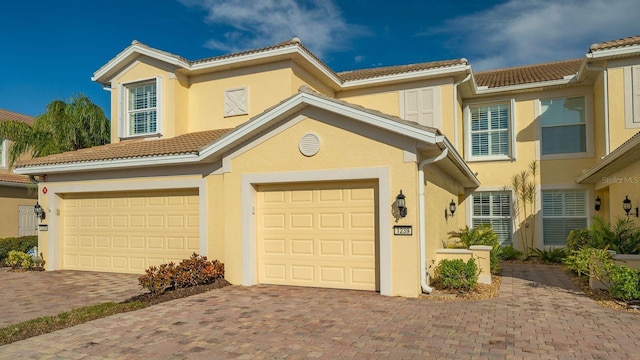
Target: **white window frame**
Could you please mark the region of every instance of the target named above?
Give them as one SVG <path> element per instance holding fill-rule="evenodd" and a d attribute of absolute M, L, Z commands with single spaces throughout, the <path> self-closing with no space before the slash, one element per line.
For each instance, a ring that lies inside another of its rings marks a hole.
<path fill-rule="evenodd" d="M 571 94 L 564 93 L 560 94 L 554 94 L 551 96 L 540 98 L 535 101 L 535 118 L 538 119 L 536 129 L 537 129 L 536 146 L 536 160 L 554 160 L 561 159 L 584 158 L 589 158 L 594 156 L 594 136 L 593 132 L 592 97 L 583 93 L 579 94 Z M 584 98 L 585 108 L 585 134 L 586 148 L 584 152 L 580 152 L 553 154 L 542 154 L 542 128 L 541 123 L 542 105 L 542 101 L 547 100 L 574 98 L 580 98 Z"/>
<path fill-rule="evenodd" d="M 640 114 L 640 65 L 628 66 L 624 67 L 624 83 L 625 105 L 625 127 L 631 129 L 636 128 L 640 128 L 640 118 L 636 118 L 635 114 Z"/>
<path fill-rule="evenodd" d="M 119 85 L 119 117 L 118 130 L 120 138 L 127 138 L 150 137 L 161 135 L 162 123 L 162 78 L 159 77 L 144 79 L 133 82 L 123 83 Z M 129 89 L 151 83 L 155 82 L 156 88 L 156 131 L 154 132 L 141 134 L 130 134 L 129 113 L 128 105 L 129 103 Z"/>
<path fill-rule="evenodd" d="M 515 108 L 516 100 L 512 98 L 507 100 L 500 100 L 489 102 L 478 102 L 465 104 L 464 109 L 464 135 L 465 147 L 464 145 L 465 161 L 469 162 L 488 161 L 515 160 L 516 158 L 516 140 L 515 121 L 516 115 Z M 509 114 L 509 150 L 507 155 L 500 155 L 474 156 L 472 153 L 471 126 L 471 107 L 479 107 L 501 105 L 508 104 Z"/>
<path fill-rule="evenodd" d="M 4 139 L 0 141 L 0 169 L 7 169 L 8 167 L 8 148 L 9 150 L 8 144 L 9 140 L 8 139 Z"/>
<path fill-rule="evenodd" d="M 591 221 L 591 214 L 589 209 L 593 208 L 591 201 L 593 194 L 589 189 L 583 187 L 571 186 L 567 187 L 549 186 L 545 186 L 540 190 L 538 200 L 539 206 L 538 210 L 540 214 L 537 225 L 542 231 L 539 232 L 539 236 L 538 243 L 545 248 L 556 247 L 563 247 L 567 243 L 565 238 L 565 244 L 546 244 L 544 237 L 545 234 L 544 223 L 545 218 L 560 218 L 585 219 L 585 227 L 589 228 Z M 569 216 L 564 214 L 557 216 L 545 216 L 544 211 L 544 193 L 549 191 L 559 191 L 563 192 L 572 191 L 580 191 L 585 193 L 584 215 L 576 216 Z"/>
<path fill-rule="evenodd" d="M 475 190 L 470 199 L 467 211 L 468 216 L 467 223 L 473 227 L 475 218 L 492 220 L 493 219 L 508 219 L 510 226 L 510 234 L 508 240 L 500 245 L 506 245 L 513 244 L 514 226 L 514 212 L 513 208 L 514 204 L 514 195 L 513 191 L 502 188 L 482 188 L 482 189 Z M 509 216 L 474 216 L 474 205 L 475 195 L 479 193 L 500 193 L 509 195 Z"/>

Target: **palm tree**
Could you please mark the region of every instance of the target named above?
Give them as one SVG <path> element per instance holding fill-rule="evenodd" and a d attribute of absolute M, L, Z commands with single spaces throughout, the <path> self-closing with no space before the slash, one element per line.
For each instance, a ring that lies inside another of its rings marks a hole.
<path fill-rule="evenodd" d="M 0 139 L 6 138 L 13 140 L 9 153 L 9 159 L 11 166 L 19 159 L 22 154 L 29 153 L 33 157 L 38 157 L 110 143 L 110 122 L 100 107 L 92 103 L 88 97 L 81 94 L 71 98 L 68 102 L 56 99 L 47 105 L 46 112 L 36 117 L 33 126 L 17 121 L 0 121 Z"/>

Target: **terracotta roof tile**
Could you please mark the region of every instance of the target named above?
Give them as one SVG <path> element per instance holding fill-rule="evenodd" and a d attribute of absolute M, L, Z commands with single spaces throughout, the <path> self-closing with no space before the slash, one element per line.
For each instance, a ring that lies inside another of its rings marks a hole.
<path fill-rule="evenodd" d="M 28 176 L 23 175 L 9 174 L 0 174 L 0 182 L 5 182 L 22 184 L 26 184 L 30 183 Z"/>
<path fill-rule="evenodd" d="M 17 121 L 25 123 L 28 125 L 32 126 L 34 122 L 34 118 L 29 116 L 20 114 L 6 110 L 0 109 L 0 121 Z"/>
<path fill-rule="evenodd" d="M 517 85 L 556 80 L 560 80 L 567 76 L 575 75 L 578 71 L 582 63 L 581 59 L 568 60 L 541 64 L 509 68 L 479 72 L 474 74 L 478 86 L 485 86 L 491 88 Z"/>
<path fill-rule="evenodd" d="M 633 36 L 620 39 L 594 44 L 590 46 L 590 52 L 608 49 L 623 47 L 635 45 L 640 45 L 640 35 L 635 35 L 637 36 Z"/>
<path fill-rule="evenodd" d="M 459 65 L 467 65 L 468 63 L 466 59 L 456 59 L 454 60 L 449 60 L 428 62 L 415 64 L 404 65 L 384 67 L 347 71 L 336 73 L 340 78 L 344 82 L 367 79 L 398 74 L 407 73 L 425 70 L 448 67 Z"/>
<path fill-rule="evenodd" d="M 173 138 L 153 140 L 139 140 L 127 141 L 57 154 L 18 162 L 15 167 L 18 168 L 29 166 L 38 166 L 60 164 L 89 162 L 94 161 L 104 161 L 120 159 L 138 158 L 164 156 L 174 155 L 197 154 L 203 147 L 226 134 L 232 129 L 219 129 L 206 131 L 196 132 L 178 136 Z"/>

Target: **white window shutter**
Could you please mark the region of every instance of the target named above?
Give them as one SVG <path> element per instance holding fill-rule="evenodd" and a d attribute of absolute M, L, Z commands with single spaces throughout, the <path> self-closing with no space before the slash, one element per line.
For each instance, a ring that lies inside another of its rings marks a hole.
<path fill-rule="evenodd" d="M 418 122 L 422 125 L 431 127 L 435 127 L 435 108 L 434 89 L 432 88 L 419 89 L 420 102 L 419 100 L 419 111 Z"/>
<path fill-rule="evenodd" d="M 124 127 L 126 126 L 125 115 L 127 112 L 124 107 L 128 96 L 125 92 L 126 92 L 126 88 L 120 83 L 118 86 L 118 136 L 122 139 L 125 135 Z"/>
<path fill-rule="evenodd" d="M 634 66 L 632 69 L 632 87 L 633 105 L 632 103 L 633 109 L 633 123 L 640 123 L 640 66 Z"/>
<path fill-rule="evenodd" d="M 419 90 L 406 90 L 404 93 L 404 118 L 407 120 L 418 122 L 419 116 L 419 107 L 418 103 L 419 99 Z"/>

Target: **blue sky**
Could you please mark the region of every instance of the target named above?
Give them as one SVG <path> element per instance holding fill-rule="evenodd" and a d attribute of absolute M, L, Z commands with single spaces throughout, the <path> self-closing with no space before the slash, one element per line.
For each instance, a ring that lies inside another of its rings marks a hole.
<path fill-rule="evenodd" d="M 43 112 L 49 101 L 68 98 L 79 93 L 87 95 L 109 115 L 109 94 L 90 80 L 93 73 L 131 43 L 135 39 L 150 46 L 182 56 L 192 60 L 275 44 L 296 36 L 335 71 L 467 57 L 475 71 L 582 57 L 591 44 L 640 34 L 640 23 L 636 20 L 640 10 L 640 0 L 450 0 L 446 1 L 332 0 L 113 0 L 105 1 L 67 0 L 4 1 L 0 12 L 0 108 L 34 116 Z"/>

